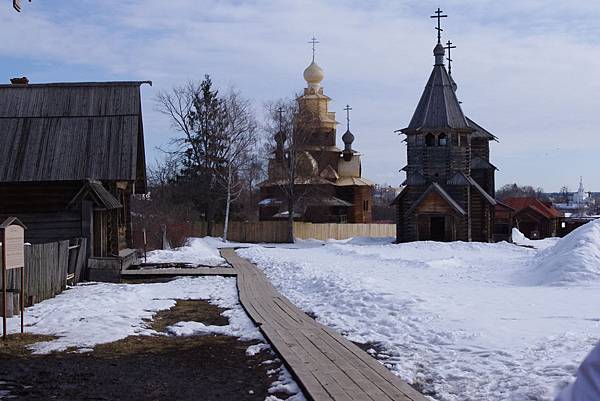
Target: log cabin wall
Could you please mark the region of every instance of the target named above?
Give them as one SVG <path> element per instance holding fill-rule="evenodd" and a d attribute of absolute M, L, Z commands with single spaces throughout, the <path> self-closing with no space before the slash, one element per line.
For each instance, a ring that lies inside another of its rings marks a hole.
<path fill-rule="evenodd" d="M 110 255 L 118 254 L 121 249 L 131 246 L 130 196 L 134 193 L 144 193 L 146 189 L 146 176 L 140 87 L 144 82 L 100 82 L 12 85 L 0 85 L 0 131 L 7 146 L 0 147 L 0 215 L 12 215 L 20 217 L 28 227 L 26 238 L 29 242 L 38 243 L 82 237 L 89 239 L 87 257 L 95 254 Z"/>
<path fill-rule="evenodd" d="M 73 238 L 82 237 L 81 208 L 67 208 L 68 203 L 77 193 L 81 186 L 81 182 L 63 182 L 59 183 L 0 183 L 0 220 L 10 216 L 18 217 L 28 228 L 25 232 L 25 240 L 33 244 L 50 242 Z"/>

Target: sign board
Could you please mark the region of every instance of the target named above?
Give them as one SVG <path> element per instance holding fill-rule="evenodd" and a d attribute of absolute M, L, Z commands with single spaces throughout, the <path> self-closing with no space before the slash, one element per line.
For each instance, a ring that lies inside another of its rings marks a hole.
<path fill-rule="evenodd" d="M 6 270 L 24 267 L 24 228 L 18 225 L 10 225 L 4 229 L 4 238 L 3 251 L 5 254 L 5 266 Z"/>
<path fill-rule="evenodd" d="M 6 340 L 7 336 L 7 292 L 10 290 L 7 288 L 8 274 L 8 269 L 21 269 L 20 292 L 21 332 L 23 334 L 24 322 L 25 275 L 24 246 L 24 229 L 27 227 L 15 217 L 10 217 L 0 224 L 0 238 L 3 242 L 1 255 L 2 261 L 2 294 L 3 314 L 2 312 L 3 339 Z"/>

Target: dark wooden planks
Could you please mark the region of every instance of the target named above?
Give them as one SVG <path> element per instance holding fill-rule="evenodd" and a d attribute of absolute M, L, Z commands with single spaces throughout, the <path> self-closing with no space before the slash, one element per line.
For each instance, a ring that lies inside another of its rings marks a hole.
<path fill-rule="evenodd" d="M 309 317 L 278 292 L 263 273 L 248 261 L 238 256 L 233 249 L 222 249 L 221 253 L 239 274 L 237 279 L 240 301 L 252 320 L 259 325 L 261 331 L 273 346 L 308 397 L 316 401 L 426 401 L 425 397 L 394 375 L 381 364 L 335 331 L 321 325 Z"/>
<path fill-rule="evenodd" d="M 135 181 L 144 176 L 144 172 L 137 170 L 143 168 L 144 155 L 138 153 L 143 151 L 142 124 L 140 98 L 140 82 L 115 82 L 111 83 L 83 83 L 44 85 L 0 86 L 0 130 L 3 134 L 3 141 L 11 146 L 0 147 L 0 182 L 33 181 L 53 181 L 76 180 L 90 178 L 104 180 Z"/>
<path fill-rule="evenodd" d="M 165 268 L 161 269 L 143 269 L 125 270 L 121 271 L 121 277 L 124 279 L 147 278 L 154 277 L 163 277 L 186 276 L 209 276 L 213 275 L 222 276 L 236 276 L 237 274 L 236 270 L 231 268 L 187 268 L 183 269 L 171 268 Z"/>

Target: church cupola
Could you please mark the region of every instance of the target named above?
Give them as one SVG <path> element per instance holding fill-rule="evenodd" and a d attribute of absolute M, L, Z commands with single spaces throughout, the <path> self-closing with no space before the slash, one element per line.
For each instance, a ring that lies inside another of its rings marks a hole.
<path fill-rule="evenodd" d="M 342 135 L 342 140 L 344 143 L 344 149 L 342 153 L 345 161 L 351 161 L 353 154 L 352 145 L 355 138 L 353 134 L 351 133 L 349 125 L 350 125 L 350 118 L 349 114 L 352 109 L 348 104 L 345 109 L 347 116 L 347 128 L 346 132 Z"/>
<path fill-rule="evenodd" d="M 304 70 L 303 76 L 305 80 L 308 84 L 308 89 L 316 92 L 320 89 L 321 85 L 320 85 L 324 78 L 324 73 L 322 69 L 315 61 L 315 56 L 316 44 L 320 42 L 314 37 L 308 42 L 312 44 L 312 61 L 310 65 Z"/>
<path fill-rule="evenodd" d="M 320 84 L 324 78 L 324 73 L 322 69 L 316 64 L 314 59 L 309 66 L 305 69 L 303 74 L 304 78 L 308 84 L 308 88 L 316 90 L 319 89 L 321 85 Z"/>

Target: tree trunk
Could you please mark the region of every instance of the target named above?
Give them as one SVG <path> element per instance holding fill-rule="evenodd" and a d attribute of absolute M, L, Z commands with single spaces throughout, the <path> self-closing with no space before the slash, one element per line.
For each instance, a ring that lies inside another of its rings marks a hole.
<path fill-rule="evenodd" d="M 288 198 L 288 202 L 287 235 L 287 242 L 289 243 L 293 243 L 295 242 L 294 233 L 294 208 L 295 204 L 293 195 Z"/>
<path fill-rule="evenodd" d="M 214 224 L 214 206 L 213 202 L 208 202 L 206 212 L 207 232 L 207 236 L 211 237 L 213 236 Z"/>
<path fill-rule="evenodd" d="M 227 243 L 228 233 L 229 219 L 231 199 L 231 193 L 232 173 L 232 169 L 230 165 L 228 169 L 227 184 L 226 204 L 224 224 L 223 241 Z"/>

